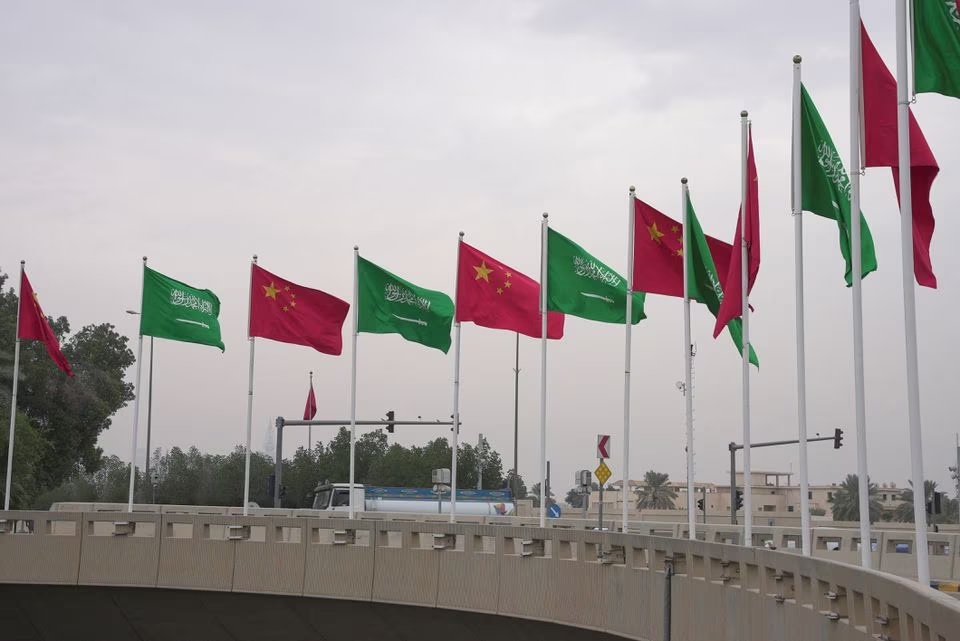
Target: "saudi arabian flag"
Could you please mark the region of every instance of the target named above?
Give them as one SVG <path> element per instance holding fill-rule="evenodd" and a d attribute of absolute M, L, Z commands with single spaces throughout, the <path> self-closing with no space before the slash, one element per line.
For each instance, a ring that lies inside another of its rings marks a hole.
<path fill-rule="evenodd" d="M 547 300 L 548 309 L 595 321 L 624 324 L 626 315 L 627 284 L 626 280 L 565 236 L 549 228 L 547 246 Z M 633 294 L 632 325 L 646 318 L 644 311 L 645 294 L 638 291 Z"/>
<path fill-rule="evenodd" d="M 805 87 L 801 85 L 801 203 L 802 209 L 838 222 L 840 250 L 845 262 L 845 279 L 848 286 L 852 285 L 852 267 L 850 233 L 850 180 L 831 138 L 816 108 Z M 877 269 L 875 249 L 871 233 L 861 212 L 860 216 L 862 277 Z"/>
<path fill-rule="evenodd" d="M 155 337 L 214 346 L 224 350 L 218 318 L 220 309 L 220 300 L 211 290 L 196 288 L 171 278 L 144 266 L 143 296 L 141 314 L 140 334 Z"/>
<path fill-rule="evenodd" d="M 451 345 L 451 327 L 454 315 L 454 304 L 450 297 L 440 292 L 419 287 L 358 256 L 358 293 L 357 308 L 359 332 L 374 333 L 398 333 L 407 340 L 438 349 L 446 353 Z"/>
<path fill-rule="evenodd" d="M 690 298 L 706 305 L 715 318 L 718 314 L 723 297 L 723 289 L 706 239 L 693 208 L 692 201 L 687 198 L 687 224 L 689 231 L 690 247 L 683 250 L 685 259 L 688 260 L 688 291 Z M 738 317 L 727 322 L 727 328 L 740 354 L 742 354 L 742 319 Z M 757 356 L 751 344 L 749 355 L 749 362 L 759 367 Z"/>
<path fill-rule="evenodd" d="M 914 74 L 915 92 L 920 93 L 933 92 L 948 96 L 960 98 L 960 14 L 956 0 L 913 0 L 914 48 Z"/>

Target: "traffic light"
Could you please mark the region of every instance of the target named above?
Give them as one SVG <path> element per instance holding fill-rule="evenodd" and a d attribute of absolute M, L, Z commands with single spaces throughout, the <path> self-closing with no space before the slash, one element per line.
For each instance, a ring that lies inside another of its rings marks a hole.
<path fill-rule="evenodd" d="M 926 512 L 930 515 L 938 515 L 942 513 L 942 495 L 945 493 L 938 492 L 934 492 L 932 496 L 932 501 L 928 501 L 926 504 Z"/>
<path fill-rule="evenodd" d="M 697 506 L 700 511 L 704 511 L 705 510 L 704 499 L 703 500 L 702 498 L 697 500 Z"/>
<path fill-rule="evenodd" d="M 834 437 L 834 449 L 839 449 L 842 445 L 843 434 L 843 430 L 836 427 Z"/>
<path fill-rule="evenodd" d="M 275 480 L 276 478 L 274 474 L 270 474 L 267 478 L 267 496 L 271 499 L 273 498 L 275 490 Z"/>
<path fill-rule="evenodd" d="M 740 490 L 736 490 L 735 497 L 736 504 L 736 509 L 740 510 L 743 506 L 743 495 Z"/>
<path fill-rule="evenodd" d="M 395 426 L 393 422 L 394 420 L 395 414 L 393 410 L 388 410 L 386 413 L 387 424 L 386 425 L 386 429 L 388 433 L 394 433 Z"/>

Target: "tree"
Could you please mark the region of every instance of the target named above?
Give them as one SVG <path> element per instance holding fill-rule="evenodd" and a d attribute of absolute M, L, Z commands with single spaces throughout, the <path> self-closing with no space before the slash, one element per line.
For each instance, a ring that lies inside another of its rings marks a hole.
<path fill-rule="evenodd" d="M 533 500 L 533 506 L 539 508 L 540 506 L 540 502 L 541 484 L 538 482 L 533 485 L 530 489 L 527 498 L 528 498 Z M 554 497 L 554 493 L 551 487 L 547 499 L 547 503 L 548 507 L 556 504 Z"/>
<path fill-rule="evenodd" d="M 641 510 L 647 509 L 652 510 L 669 510 L 676 509 L 675 501 L 677 496 L 676 491 L 668 485 L 669 477 L 668 473 L 659 473 L 652 470 L 645 473 L 643 485 L 637 492 L 637 508 Z M 626 479 L 625 480 L 624 490 L 628 492 Z"/>
<path fill-rule="evenodd" d="M 565 502 L 573 508 L 582 508 L 583 504 L 584 494 L 579 493 L 577 486 L 568 491 L 565 498 Z M 591 482 L 591 491 L 595 492 L 599 491 L 599 485 L 595 482 Z M 609 486 L 604 489 L 615 489 Z"/>
<path fill-rule="evenodd" d="M 843 482 L 834 490 L 833 496 L 827 500 L 832 504 L 832 517 L 834 521 L 860 521 L 859 500 L 859 483 L 857 474 L 848 474 Z M 869 513 L 870 522 L 875 522 L 879 519 L 882 512 L 882 505 L 878 497 L 879 491 L 877 484 L 868 481 Z"/>
<path fill-rule="evenodd" d="M 826 514 L 826 510 L 824 508 L 814 507 L 810 507 L 809 510 L 811 516 L 823 516 Z"/>
<path fill-rule="evenodd" d="M 894 521 L 914 523 L 914 493 L 912 487 L 912 481 L 908 481 L 910 488 L 903 491 L 900 496 L 902 502 L 894 511 Z M 941 506 L 941 514 L 927 514 L 927 520 L 931 524 L 957 523 L 957 500 L 944 496 Z M 924 507 L 933 500 L 933 495 L 937 490 L 937 482 L 929 480 L 924 480 Z"/>
<path fill-rule="evenodd" d="M 38 495 L 65 482 L 81 470 L 92 473 L 106 462 L 97 443 L 98 435 L 111 426 L 111 417 L 133 398 L 132 384 L 124 380 L 125 371 L 135 362 L 127 338 L 118 334 L 111 324 L 88 325 L 70 337 L 68 320 L 64 316 L 49 321 L 76 375 L 71 378 L 65 376 L 49 358 L 42 343 L 34 341 L 21 342 L 18 400 L 18 415 L 22 414 L 29 427 L 18 421 L 14 474 L 18 488 L 13 492 L 12 503 L 21 507 L 31 504 Z M 12 356 L 5 347 L 14 344 L 18 298 L 12 289 L 2 291 L 8 276 L 0 273 L 0 344 L 5 345 L 0 355 L 0 402 L 9 413 L 12 378 Z M 19 452 L 21 447 L 28 448 L 23 456 Z"/>

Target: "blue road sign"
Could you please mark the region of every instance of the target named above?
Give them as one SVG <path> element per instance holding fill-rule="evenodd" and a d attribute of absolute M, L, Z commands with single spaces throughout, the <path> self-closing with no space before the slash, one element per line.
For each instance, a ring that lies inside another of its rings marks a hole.
<path fill-rule="evenodd" d="M 561 515 L 561 510 L 560 506 L 556 504 L 553 504 L 548 507 L 547 511 L 547 515 L 551 518 L 559 518 Z"/>

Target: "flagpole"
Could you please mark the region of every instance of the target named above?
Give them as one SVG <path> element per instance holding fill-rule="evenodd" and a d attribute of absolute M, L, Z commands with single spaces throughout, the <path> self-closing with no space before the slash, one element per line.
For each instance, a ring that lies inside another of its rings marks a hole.
<path fill-rule="evenodd" d="M 850 194 L 852 289 L 855 395 L 857 444 L 858 502 L 861 547 L 860 552 L 862 568 L 872 568 L 872 545 L 869 512 L 869 482 L 867 463 L 863 347 L 862 295 L 862 257 L 860 212 L 861 130 L 860 112 L 861 108 L 861 57 L 859 0 L 850 0 L 850 123 L 851 147 L 850 173 L 851 189 Z"/>
<path fill-rule="evenodd" d="M 354 270 L 352 320 L 351 384 L 350 447 L 349 478 L 349 518 L 353 519 L 355 515 L 354 495 L 355 477 L 356 414 L 357 362 L 358 310 L 358 273 L 359 247 L 354 245 Z"/>
<path fill-rule="evenodd" d="M 454 378 L 453 409 L 453 427 L 451 463 L 451 488 L 450 523 L 456 522 L 457 459 L 458 449 L 459 415 L 460 365 L 461 323 L 456 319 L 454 338 Z M 454 300 L 458 302 L 459 278 L 459 260 L 461 246 L 465 232 L 460 231 L 458 241 L 455 292 Z"/>
<path fill-rule="evenodd" d="M 748 297 L 749 269 L 748 246 L 746 230 L 747 221 L 748 161 L 748 143 L 749 131 L 748 112 L 744 109 L 741 113 L 741 137 L 742 149 L 741 168 L 742 172 L 741 187 L 741 223 L 740 228 L 741 248 L 742 354 L 742 383 L 743 405 L 742 409 L 743 427 L 744 538 L 743 544 L 752 548 L 752 491 L 750 459 L 751 448 L 750 425 L 750 375 L 749 302 Z"/>
<path fill-rule="evenodd" d="M 131 453 L 129 486 L 128 499 L 128 512 L 133 512 L 135 483 L 136 477 L 136 461 L 140 396 L 142 363 L 143 341 L 143 334 L 140 330 L 138 338 L 137 365 L 134 392 L 134 410 Z M 147 257 L 143 255 L 142 262 L 141 293 L 141 319 L 142 321 L 143 303 L 143 279 L 145 272 L 147 261 Z"/>
<path fill-rule="evenodd" d="M 690 540 L 696 540 L 695 481 L 694 458 L 692 363 L 691 310 L 689 292 L 689 263 L 687 254 L 690 243 L 690 237 L 688 225 L 688 180 L 684 176 L 681 180 L 681 215 L 683 234 L 683 262 L 684 340 L 684 394 L 685 406 L 687 473 L 687 490 L 688 536 Z"/>
<path fill-rule="evenodd" d="M 248 297 L 248 338 L 250 347 L 249 354 L 248 387 L 246 431 L 245 471 L 244 484 L 243 515 L 247 516 L 249 512 L 249 501 L 251 455 L 252 422 L 253 402 L 255 337 L 250 336 L 250 319 L 253 291 L 253 269 L 258 259 L 257 255 L 253 255 L 251 263 L 251 280 Z"/>
<path fill-rule="evenodd" d="M 23 295 L 23 280 L 25 265 L 25 261 L 21 259 L 20 268 L 20 279 L 16 327 L 16 332 L 12 390 L 10 423 L 9 427 L 8 448 L 4 501 L 4 511 L 9 510 L 11 501 L 12 479 L 13 459 L 18 386 L 19 366 L 19 358 L 21 341 L 19 335 L 19 321 Z"/>
<path fill-rule="evenodd" d="M 925 496 L 924 484 L 919 391 L 918 360 L 914 274 L 913 227 L 910 143 L 910 122 L 908 74 L 908 9 L 906 0 L 897 0 L 896 20 L 897 24 L 897 37 L 898 144 L 901 226 L 902 274 L 904 305 L 905 339 L 911 469 L 914 492 L 915 552 L 917 562 L 918 582 L 926 587 L 930 580 L 926 523 L 925 500 L 917 500 L 918 492 Z"/>
<path fill-rule="evenodd" d="M 312 424 L 308 428 L 308 450 L 312 453 L 313 449 L 312 442 Z M 313 389 L 312 385 L 313 373 L 311 370 L 309 374 L 310 387 L 311 392 Z"/>
<path fill-rule="evenodd" d="M 547 288 L 548 214 L 544 212 L 541 227 L 541 298 L 540 304 L 541 318 L 541 387 L 540 410 L 540 466 L 539 470 L 540 484 L 540 503 L 539 526 L 543 529 L 546 525 L 546 512 L 547 508 L 546 481 L 546 380 L 548 316 L 547 305 Z"/>
<path fill-rule="evenodd" d="M 635 227 L 635 186 L 630 186 L 628 200 L 628 250 L 627 291 L 625 313 L 624 414 L 622 467 L 623 465 L 622 508 L 622 516 L 621 531 L 628 532 L 628 502 L 630 497 L 629 476 L 630 425 L 631 411 L 631 389 L 630 380 L 632 360 L 632 318 Z"/>
<path fill-rule="evenodd" d="M 797 378 L 800 500 L 802 555 L 811 556 L 807 444 L 807 417 L 805 359 L 804 290 L 803 253 L 802 191 L 801 142 L 801 55 L 794 55 L 793 60 L 792 182 L 791 207 L 794 220 L 795 240 L 795 278 L 796 316 Z"/>

